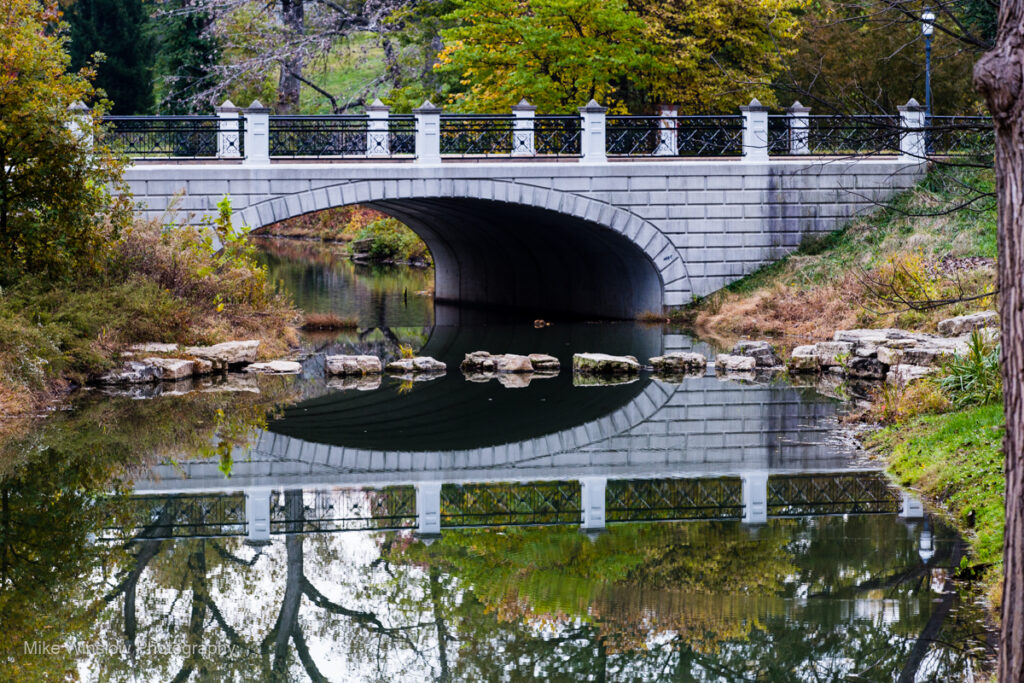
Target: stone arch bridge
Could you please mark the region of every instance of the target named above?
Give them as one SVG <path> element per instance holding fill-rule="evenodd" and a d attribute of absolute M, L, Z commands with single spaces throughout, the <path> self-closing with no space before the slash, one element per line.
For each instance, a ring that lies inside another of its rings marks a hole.
<path fill-rule="evenodd" d="M 115 141 L 137 157 L 124 178 L 142 216 L 161 219 L 172 205 L 180 212 L 164 220 L 201 222 L 225 196 L 230 197 L 238 222 L 256 230 L 304 214 L 357 203 L 378 209 L 405 222 L 425 240 L 436 264 L 436 300 L 594 317 L 628 318 L 689 303 L 795 250 L 808 235 L 828 233 L 912 185 L 924 173 L 923 135 L 911 125 L 917 109 L 894 118 L 897 131 L 871 147 L 849 139 L 826 144 L 830 129 L 800 111 L 777 120 L 754 104 L 735 117 L 609 117 L 596 105 L 581 109 L 581 117 L 534 117 L 532 111 L 516 111 L 514 117 L 441 117 L 439 109 L 422 108 L 406 120 L 372 108 L 367 117 L 271 117 L 261 108 L 221 110 L 219 117 L 122 117 L 111 121 Z M 209 139 L 208 151 L 194 141 Z"/>

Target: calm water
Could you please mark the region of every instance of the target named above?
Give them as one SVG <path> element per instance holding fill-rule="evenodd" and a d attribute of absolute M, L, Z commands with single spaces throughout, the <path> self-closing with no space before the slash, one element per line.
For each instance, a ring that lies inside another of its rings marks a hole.
<path fill-rule="evenodd" d="M 0 680 L 37 680 L 77 671 L 84 680 L 545 681 L 969 681 L 986 653 L 982 611 L 959 594 L 952 575 L 966 549 L 954 532 L 903 496 L 836 431 L 843 404 L 781 381 L 724 381 L 710 375 L 669 383 L 648 376 L 610 387 L 580 384 L 565 370 L 553 378 L 465 378 L 456 366 L 467 351 L 552 353 L 567 364 L 573 352 L 590 350 L 648 356 L 674 349 L 708 347 L 655 326 L 577 323 L 535 327 L 532 322 L 432 306 L 429 271 L 366 269 L 309 243 L 276 243 L 267 248 L 272 273 L 305 309 L 359 316 L 359 331 L 311 337 L 301 378 L 234 378 L 174 397 L 169 390 L 148 400 L 88 395 L 9 447 L 0 492 L 2 587 Z M 401 343 L 450 363 L 447 376 L 427 381 L 393 378 L 357 383 L 323 379 L 323 354 L 360 351 L 395 356 Z"/>

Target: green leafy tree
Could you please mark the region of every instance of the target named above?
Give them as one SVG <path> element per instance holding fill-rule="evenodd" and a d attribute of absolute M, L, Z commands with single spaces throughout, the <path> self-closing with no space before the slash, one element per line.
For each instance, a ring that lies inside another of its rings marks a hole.
<path fill-rule="evenodd" d="M 104 56 L 98 65 L 95 83 L 113 102 L 113 114 L 143 114 L 151 112 L 154 104 L 152 77 L 154 53 L 152 41 L 147 30 L 148 11 L 142 0 L 75 0 L 66 13 L 71 39 L 69 47 L 72 68 L 80 69 L 90 63 L 97 52 Z"/>
<path fill-rule="evenodd" d="M 126 203 L 113 197 L 111 187 L 120 178 L 121 164 L 107 153 L 91 150 L 95 119 L 69 109 L 74 103 L 94 97 L 89 71 L 68 72 L 70 60 L 56 2 L 35 0 L 11 0 L 0 5 L 0 219 L 0 286 L 10 285 L 29 272 L 43 280 L 69 277 L 73 273 L 98 267 L 111 233 L 130 217 Z"/>
<path fill-rule="evenodd" d="M 582 0 L 454 0 L 455 8 L 443 18 L 450 27 L 442 31 L 445 46 L 439 55 L 434 86 L 447 105 L 463 111 L 505 111 L 524 96 L 543 111 L 572 111 L 593 98 L 619 112 L 649 110 L 659 103 L 674 103 L 690 111 L 728 110 L 755 97 L 772 102 L 771 80 L 782 70 L 782 60 L 799 29 L 796 16 L 805 0 L 713 0 L 709 3 L 686 0 L 610 0 L 599 4 Z M 412 98 L 401 91 L 392 98 L 398 104 Z"/>

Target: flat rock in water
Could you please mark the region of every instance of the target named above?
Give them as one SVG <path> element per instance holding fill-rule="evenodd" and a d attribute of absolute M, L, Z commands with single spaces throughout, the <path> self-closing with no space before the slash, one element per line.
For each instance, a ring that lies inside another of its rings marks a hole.
<path fill-rule="evenodd" d="M 597 375 L 634 374 L 639 373 L 641 366 L 635 357 L 630 355 L 624 356 L 616 356 L 599 353 L 578 353 L 573 356 L 573 372 L 585 375 Z"/>
<path fill-rule="evenodd" d="M 148 365 L 162 369 L 161 378 L 165 380 L 177 380 L 192 377 L 195 373 L 195 361 L 180 359 L 150 357 L 143 360 L 142 362 Z"/>
<path fill-rule="evenodd" d="M 354 376 L 359 376 L 380 374 L 382 370 L 382 364 L 378 357 L 370 355 L 333 355 L 325 357 L 325 371 L 327 375 Z"/>
<path fill-rule="evenodd" d="M 110 371 L 97 378 L 98 384 L 138 384 L 159 382 L 163 376 L 163 372 L 161 368 L 148 364 L 136 361 L 127 361 L 120 369 Z"/>
<path fill-rule="evenodd" d="M 234 365 L 246 363 L 252 363 L 256 361 L 257 353 L 260 342 L 256 339 L 246 341 L 234 341 L 208 346 L 191 346 L 184 349 L 185 353 L 203 359 L 227 365 Z"/>
<path fill-rule="evenodd" d="M 385 366 L 385 370 L 389 373 L 396 374 L 429 374 L 442 373 L 446 371 L 446 364 L 431 357 L 415 357 L 398 359 L 390 362 Z"/>
<path fill-rule="evenodd" d="M 649 361 L 657 373 L 675 373 L 679 374 L 690 373 L 703 373 L 707 365 L 707 359 L 703 354 L 692 352 L 673 352 L 661 356 L 651 357 Z"/>
<path fill-rule="evenodd" d="M 791 372 L 817 372 L 821 369 L 815 345 L 803 345 L 793 349 L 789 360 L 788 367 Z"/>
<path fill-rule="evenodd" d="M 560 369 L 560 362 L 556 357 L 546 354 L 535 353 L 528 356 L 529 359 L 535 372 L 542 373 L 557 373 Z"/>
<path fill-rule="evenodd" d="M 769 368 L 783 366 L 782 362 L 775 352 L 773 347 L 767 341 L 753 341 L 745 340 L 739 342 L 733 347 L 731 355 L 751 357 L 755 359 L 755 366 L 759 368 Z"/>
<path fill-rule="evenodd" d="M 299 374 L 302 370 L 302 364 L 292 361 L 276 360 L 268 362 L 250 364 L 245 368 L 245 372 L 249 373 L 268 374 Z"/>
<path fill-rule="evenodd" d="M 879 380 L 884 379 L 887 371 L 887 367 L 875 358 L 857 356 L 849 360 L 847 368 L 847 374 L 852 378 Z"/>
<path fill-rule="evenodd" d="M 466 355 L 460 366 L 463 372 L 468 374 L 493 372 L 504 373 L 557 372 L 560 367 L 557 358 L 543 354 L 532 354 L 528 356 L 515 354 L 494 354 L 484 351 L 475 351 Z"/>
<path fill-rule="evenodd" d="M 727 354 L 718 354 L 715 360 L 715 367 L 725 372 L 736 372 L 753 371 L 756 366 L 756 359 L 750 356 L 742 356 Z"/>
<path fill-rule="evenodd" d="M 990 327 L 999 327 L 999 314 L 993 311 L 983 311 L 947 319 L 939 322 L 937 326 L 939 333 L 945 336 L 957 336 L 967 334 L 975 330 Z"/>

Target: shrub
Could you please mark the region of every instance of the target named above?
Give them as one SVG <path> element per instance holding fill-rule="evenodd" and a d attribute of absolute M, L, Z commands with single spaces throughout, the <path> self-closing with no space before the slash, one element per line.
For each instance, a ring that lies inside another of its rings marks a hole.
<path fill-rule="evenodd" d="M 883 384 L 875 395 L 871 406 L 867 413 L 867 418 L 884 425 L 897 424 L 921 415 L 943 413 L 949 410 L 950 402 L 936 384 L 928 379 L 905 384 Z"/>
<path fill-rule="evenodd" d="M 999 345 L 988 343 L 978 330 L 971 333 L 967 354 L 955 356 L 943 369 L 939 384 L 951 402 L 958 408 L 984 405 L 998 401 L 1002 395 L 1002 382 L 999 364 Z"/>
<path fill-rule="evenodd" d="M 380 261 L 389 260 L 429 260 L 429 255 L 423 242 L 412 230 L 394 218 L 386 218 L 373 221 L 360 229 L 356 236 L 357 240 L 370 240 L 369 255 L 371 259 Z"/>

